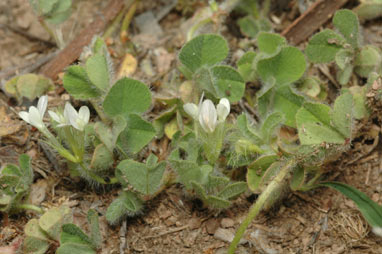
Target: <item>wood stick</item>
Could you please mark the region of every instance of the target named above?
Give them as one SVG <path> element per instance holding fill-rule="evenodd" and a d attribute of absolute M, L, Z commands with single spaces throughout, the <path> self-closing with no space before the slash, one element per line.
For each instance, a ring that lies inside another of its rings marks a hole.
<path fill-rule="evenodd" d="M 292 45 L 297 45 L 304 41 L 326 22 L 327 20 L 331 18 L 335 11 L 343 6 L 348 0 L 318 0 L 313 4 L 298 18 L 283 31 L 282 34 Z"/>
<path fill-rule="evenodd" d="M 110 22 L 115 18 L 125 5 L 132 3 L 134 1 L 114 0 L 110 0 L 110 1 L 102 15 L 100 15 L 91 23 L 78 34 L 75 39 L 71 42 L 53 59 L 43 66 L 40 72 L 44 75 L 54 80 L 61 71 L 66 67 L 75 61 L 79 57 L 82 52 L 84 47 L 90 44 L 91 41 L 94 36 L 103 32 L 108 24 Z"/>

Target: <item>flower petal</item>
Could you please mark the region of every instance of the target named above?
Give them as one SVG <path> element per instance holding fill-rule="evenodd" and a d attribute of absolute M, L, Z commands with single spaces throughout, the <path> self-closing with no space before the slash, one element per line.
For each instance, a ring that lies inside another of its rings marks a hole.
<path fill-rule="evenodd" d="M 23 111 L 19 112 L 20 119 L 21 118 L 26 122 L 30 124 L 29 115 L 29 113 L 25 111 Z"/>
<path fill-rule="evenodd" d="M 224 98 L 222 98 L 217 106 L 217 113 L 219 120 L 219 121 L 223 122 L 226 118 L 228 115 L 230 111 L 230 105 L 228 99 Z"/>
<path fill-rule="evenodd" d="M 193 119 L 197 119 L 198 115 L 198 112 L 199 110 L 197 105 L 193 103 L 188 103 L 184 105 L 183 104 L 183 108 L 187 114 L 191 116 Z"/>
<path fill-rule="evenodd" d="M 50 110 L 49 109 L 48 113 L 51 118 L 55 121 L 59 123 L 61 123 L 61 119 L 62 120 L 58 114 Z"/>
<path fill-rule="evenodd" d="M 205 100 L 202 104 L 199 115 L 199 121 L 203 129 L 208 132 L 213 132 L 216 126 L 217 122 L 217 114 L 216 109 L 212 101 L 210 100 Z"/>
<path fill-rule="evenodd" d="M 39 111 L 36 107 L 32 106 L 29 109 L 29 116 L 30 124 L 34 126 L 39 129 L 41 129 L 45 127 L 45 126 L 42 119 Z"/>
<path fill-rule="evenodd" d="M 48 101 L 48 97 L 45 95 L 46 96 L 41 96 L 39 100 L 38 101 L 37 108 L 41 117 L 41 119 L 43 119 L 45 112 L 47 108 Z"/>
<path fill-rule="evenodd" d="M 83 106 L 79 109 L 79 113 L 78 115 L 79 119 L 81 119 L 84 123 L 85 126 L 89 121 L 90 117 L 90 111 L 88 107 L 87 106 Z"/>

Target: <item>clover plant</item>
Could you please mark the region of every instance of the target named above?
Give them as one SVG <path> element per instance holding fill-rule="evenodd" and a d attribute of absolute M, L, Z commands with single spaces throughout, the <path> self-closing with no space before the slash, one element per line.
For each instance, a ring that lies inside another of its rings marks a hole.
<path fill-rule="evenodd" d="M 21 211 L 26 209 L 35 211 L 42 214 L 42 209 L 38 207 L 31 204 L 26 203 L 25 200 L 29 193 L 29 189 L 33 181 L 33 171 L 31 165 L 31 160 L 29 156 L 25 154 L 19 155 L 19 166 L 12 164 L 8 164 L 3 167 L 0 171 L 0 212 L 11 214 L 17 213 Z"/>
<path fill-rule="evenodd" d="M 272 30 L 271 24 L 267 17 L 270 7 L 270 1 L 268 0 L 262 3 L 261 9 L 258 1 L 245 0 L 241 0 L 237 6 L 236 9 L 241 12 L 246 14 L 243 18 L 238 19 L 237 23 L 239 26 L 242 33 L 247 36 L 255 39 L 260 31 L 268 32 Z"/>
<path fill-rule="evenodd" d="M 95 254 L 100 247 L 102 240 L 99 227 L 98 218 L 98 213 L 94 210 L 90 209 L 87 216 L 90 232 L 90 236 L 86 235 L 79 227 L 72 223 L 73 221 L 73 215 L 71 209 L 65 206 L 51 208 L 38 219 L 31 219 L 26 225 L 24 229 L 25 233 L 25 237 L 23 247 L 23 253 L 34 254 L 43 254 L 47 252 L 52 243 L 59 246 L 56 252 L 58 254 L 72 253 L 85 254 Z"/>
<path fill-rule="evenodd" d="M 59 25 L 69 18 L 71 14 L 72 10 L 72 0 L 30 0 L 30 3 L 35 12 L 38 16 L 40 22 L 43 27 L 51 36 L 56 42 L 59 48 L 63 48 L 65 45 L 63 38 L 61 27 Z M 51 29 L 50 25 L 53 25 L 54 29 Z"/>
<path fill-rule="evenodd" d="M 333 17 L 333 24 L 337 31 L 326 29 L 314 35 L 310 40 L 306 49 L 306 53 L 309 60 L 314 63 L 324 63 L 335 62 L 337 67 L 337 80 L 342 85 L 348 84 L 354 70 L 354 72 L 361 77 L 367 78 L 370 73 L 374 71 L 381 71 L 382 56 L 379 48 L 371 45 L 362 45 L 362 35 L 361 37 L 359 22 L 356 14 L 349 10 L 338 10 Z"/>
<path fill-rule="evenodd" d="M 186 78 L 190 80 L 195 88 L 198 98 L 204 92 L 208 98 L 211 96 L 216 99 L 226 98 L 231 102 L 236 102 L 241 99 L 244 93 L 245 85 L 244 81 L 238 71 L 227 65 L 222 65 L 221 63 L 228 55 L 228 46 L 226 41 L 220 36 L 212 34 L 204 34 L 196 37 L 191 40 L 184 45 L 179 54 L 179 58 L 181 63 L 180 69 Z"/>
<path fill-rule="evenodd" d="M 237 145 L 248 153 L 252 153 L 253 162 L 249 163 L 247 170 L 247 182 L 250 190 L 260 195 L 240 227 L 229 249 L 229 253 L 233 253 L 246 228 L 254 217 L 263 209 L 268 209 L 281 198 L 287 189 L 304 191 L 316 187 L 317 182 L 322 174 L 321 166 L 335 159 L 348 147 L 347 145 L 352 136 L 353 116 L 353 108 L 354 100 L 352 94 L 348 91 L 344 91 L 335 101 L 332 107 L 298 90 L 298 84 L 302 82 L 306 66 L 305 58 L 302 52 L 296 48 L 287 45 L 285 39 L 278 35 L 262 32 L 258 36 L 258 51 L 253 53 L 244 61 L 239 60 L 239 68 L 243 67 L 252 78 L 262 83 L 262 88 L 256 94 L 257 105 L 256 110 L 262 119 L 257 123 L 252 123 L 246 114 L 238 116 L 237 127 L 239 131 L 237 141 Z M 296 132 L 298 138 L 282 133 Z"/>

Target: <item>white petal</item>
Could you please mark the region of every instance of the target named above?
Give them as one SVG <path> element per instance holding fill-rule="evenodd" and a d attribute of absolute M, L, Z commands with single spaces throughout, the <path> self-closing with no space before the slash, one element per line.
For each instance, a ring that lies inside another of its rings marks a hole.
<path fill-rule="evenodd" d="M 29 116 L 30 124 L 34 126 L 39 129 L 43 128 L 45 126 L 43 122 L 39 111 L 36 107 L 32 106 L 29 109 Z"/>
<path fill-rule="evenodd" d="M 90 117 L 90 112 L 88 107 L 87 106 L 83 106 L 79 109 L 79 113 L 78 115 L 79 119 L 80 119 L 84 122 L 85 126 L 89 121 Z"/>
<path fill-rule="evenodd" d="M 29 117 L 29 113 L 25 111 L 23 111 L 19 112 L 20 119 L 21 117 L 25 122 L 30 123 Z"/>
<path fill-rule="evenodd" d="M 69 120 L 70 124 L 71 123 L 77 119 L 78 118 L 78 114 L 77 112 L 72 105 L 68 102 L 67 102 L 65 106 L 64 113 L 64 117 Z"/>
<path fill-rule="evenodd" d="M 225 120 L 229 113 L 230 109 L 230 105 L 228 99 L 224 98 L 222 98 L 217 106 L 217 113 L 219 120 L 219 121 L 223 122 Z"/>
<path fill-rule="evenodd" d="M 213 132 L 216 126 L 217 118 L 217 113 L 214 105 L 211 100 L 205 100 L 202 104 L 199 115 L 199 121 L 203 129 L 208 132 Z"/>
<path fill-rule="evenodd" d="M 193 103 L 188 103 L 184 105 L 183 104 L 183 108 L 187 114 L 191 116 L 193 119 L 197 119 L 198 115 L 198 110 L 199 110 L 197 105 Z"/>
<path fill-rule="evenodd" d="M 43 119 L 45 112 L 47 108 L 48 101 L 48 97 L 45 95 L 46 96 L 41 96 L 38 102 L 37 108 L 41 117 L 41 119 Z"/>
<path fill-rule="evenodd" d="M 49 109 L 48 113 L 53 120 L 59 123 L 61 123 L 61 119 L 62 120 L 58 114 L 50 110 Z"/>

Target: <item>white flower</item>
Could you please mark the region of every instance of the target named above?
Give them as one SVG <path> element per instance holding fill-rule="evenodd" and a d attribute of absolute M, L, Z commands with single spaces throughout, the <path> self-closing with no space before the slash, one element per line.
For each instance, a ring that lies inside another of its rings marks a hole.
<path fill-rule="evenodd" d="M 225 120 L 228 115 L 230 111 L 230 104 L 228 99 L 224 98 L 222 98 L 217 106 L 217 113 L 219 121 L 220 122 L 226 121 Z"/>
<path fill-rule="evenodd" d="M 41 96 L 38 102 L 37 107 L 33 106 L 30 107 L 28 112 L 24 111 L 20 112 L 19 115 L 23 120 L 30 124 L 38 129 L 45 129 L 46 127 L 43 121 L 43 119 L 45 112 L 47 108 L 48 99 L 47 96 Z"/>
<path fill-rule="evenodd" d="M 203 102 L 200 108 L 199 115 L 199 122 L 202 127 L 206 132 L 210 132 L 211 133 L 215 130 L 217 123 L 217 112 L 215 107 L 212 101 L 207 99 L 208 100 L 203 101 Z"/>
<path fill-rule="evenodd" d="M 90 112 L 88 107 L 86 106 L 82 106 L 79 111 L 79 112 L 76 111 L 72 105 L 68 102 L 67 102 L 65 106 L 64 113 L 64 117 L 69 120 L 70 124 L 75 128 L 81 131 L 83 131 L 85 126 L 88 124 L 90 116 Z"/>
<path fill-rule="evenodd" d="M 381 238 L 382 234 L 382 228 L 380 227 L 373 227 L 372 230 L 372 232 L 378 236 L 380 236 Z"/>
<path fill-rule="evenodd" d="M 57 127 L 62 127 L 70 125 L 69 119 L 64 115 L 60 112 L 48 111 L 48 113 L 52 119 L 58 123 Z"/>
<path fill-rule="evenodd" d="M 188 103 L 183 106 L 183 107 L 186 113 L 190 115 L 194 120 L 197 120 L 199 112 L 199 109 L 197 105 L 193 103 Z"/>

